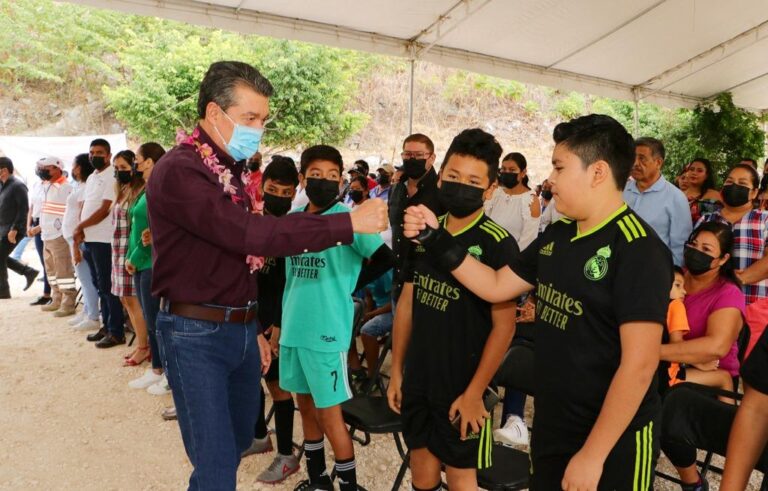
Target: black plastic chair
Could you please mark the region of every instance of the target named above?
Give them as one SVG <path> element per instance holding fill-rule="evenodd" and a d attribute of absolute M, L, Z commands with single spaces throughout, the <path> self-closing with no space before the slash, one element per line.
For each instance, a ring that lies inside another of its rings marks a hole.
<path fill-rule="evenodd" d="M 484 489 L 496 491 L 507 491 L 528 489 L 530 462 L 528 453 L 500 444 L 493 444 L 492 466 L 477 472 L 478 486 Z M 515 339 L 507 353 L 496 375 L 495 380 L 498 385 L 508 389 L 519 390 L 530 396 L 534 395 L 533 379 L 534 369 L 534 358 L 533 343 L 523 339 Z"/>
<path fill-rule="evenodd" d="M 401 439 L 402 425 L 400 416 L 389 408 L 386 397 L 365 395 L 359 395 L 342 404 L 342 412 L 345 423 L 349 426 L 350 436 L 364 446 L 370 444 L 370 434 L 392 434 L 399 454 L 403 460 L 393 483 L 392 490 L 394 491 L 399 489 L 404 478 L 409 462 L 409 451 L 406 451 Z M 359 438 L 354 435 L 359 431 L 363 433 L 363 438 Z"/>

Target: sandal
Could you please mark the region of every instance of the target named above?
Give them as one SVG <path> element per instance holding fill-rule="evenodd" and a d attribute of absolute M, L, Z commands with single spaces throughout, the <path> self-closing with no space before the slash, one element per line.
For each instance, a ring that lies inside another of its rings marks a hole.
<path fill-rule="evenodd" d="M 148 352 L 142 360 L 138 361 L 134 360 L 133 357 L 128 357 L 130 358 L 125 359 L 123 366 L 126 367 L 138 366 L 147 361 L 151 361 L 151 352 Z M 138 347 L 134 355 L 139 352 L 146 352 L 149 350 L 149 346 L 145 347 Z"/>

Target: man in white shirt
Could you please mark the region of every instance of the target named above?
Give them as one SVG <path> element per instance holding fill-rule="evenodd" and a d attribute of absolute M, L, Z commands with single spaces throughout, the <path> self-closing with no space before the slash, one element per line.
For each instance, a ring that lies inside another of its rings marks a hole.
<path fill-rule="evenodd" d="M 101 302 L 101 312 L 104 325 L 98 332 L 87 336 L 87 340 L 96 342 L 97 348 L 108 348 L 125 343 L 123 307 L 118 297 L 111 293 L 112 254 L 111 246 L 114 227 L 110 218 L 110 209 L 116 198 L 115 180 L 113 168 L 110 164 L 111 160 L 111 149 L 108 141 L 101 139 L 97 139 L 91 142 L 89 153 L 95 172 L 88 177 L 83 197 L 82 220 L 75 229 L 74 238 L 76 243 L 85 242 L 84 258 L 89 264 Z"/>
<path fill-rule="evenodd" d="M 74 272 L 68 245 L 62 234 L 63 219 L 66 207 L 66 200 L 71 191 L 71 186 L 63 175 L 63 163 L 57 157 L 44 157 L 36 163 L 42 170 L 44 181 L 42 193 L 42 203 L 40 213 L 40 232 L 44 245 L 44 261 L 49 283 L 51 287 L 52 302 L 41 307 L 42 311 L 53 312 L 55 317 L 63 317 L 75 314 L 76 294 Z"/>

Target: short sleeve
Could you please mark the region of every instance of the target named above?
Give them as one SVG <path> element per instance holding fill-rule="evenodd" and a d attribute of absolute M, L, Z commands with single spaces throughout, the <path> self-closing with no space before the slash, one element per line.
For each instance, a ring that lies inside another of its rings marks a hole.
<path fill-rule="evenodd" d="M 677 299 L 670 302 L 667 317 L 667 326 L 668 332 L 689 332 L 690 328 L 687 317 L 686 309 L 682 300 Z"/>
<path fill-rule="evenodd" d="M 515 274 L 528 283 L 532 285 L 536 285 L 538 274 L 538 252 L 541 246 L 548 234 L 545 233 L 540 235 L 527 247 L 515 257 L 511 257 L 506 263 L 512 270 Z"/>
<path fill-rule="evenodd" d="M 499 242 L 493 241 L 493 245 L 490 249 L 488 253 L 483 255 L 483 262 L 495 270 L 501 269 L 503 267 L 516 259 L 520 254 L 520 252 L 516 242 L 511 235 L 508 235 Z"/>
<path fill-rule="evenodd" d="M 379 234 L 359 234 L 355 233 L 352 245 L 351 245 L 354 250 L 364 258 L 369 258 L 384 244 L 383 240 Z"/>
<path fill-rule="evenodd" d="M 107 180 L 107 182 L 105 183 L 102 195 L 102 200 L 106 200 L 114 202 L 116 199 L 116 193 L 115 184 L 114 180 Z"/>
<path fill-rule="evenodd" d="M 768 330 L 766 328 L 741 368 L 741 374 L 745 382 L 755 389 L 764 394 L 768 395 Z"/>
<path fill-rule="evenodd" d="M 739 310 L 743 318 L 746 318 L 746 301 L 742 290 L 732 283 L 728 282 L 723 287 L 711 307 L 710 314 L 718 310 L 728 308 L 735 308 Z"/>
<path fill-rule="evenodd" d="M 624 243 L 617 251 L 618 256 L 614 265 L 615 271 L 612 288 L 615 315 L 619 325 L 630 322 L 651 322 L 665 324 L 669 303 L 669 292 L 674 279 L 672 257 L 670 251 L 663 242 L 654 235 Z"/>

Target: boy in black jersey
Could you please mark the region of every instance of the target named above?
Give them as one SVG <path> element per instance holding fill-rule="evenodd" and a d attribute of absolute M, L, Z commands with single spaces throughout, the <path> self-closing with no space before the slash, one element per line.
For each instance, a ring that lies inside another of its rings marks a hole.
<path fill-rule="evenodd" d="M 668 291 L 673 278 L 671 254 L 649 226 L 626 206 L 621 195 L 634 160 L 634 142 L 629 134 L 616 120 L 604 115 L 588 115 L 557 126 L 554 131 L 553 171 L 549 177 L 558 212 L 570 217 L 554 223 L 517 258 L 510 258 L 508 265 L 495 270 L 470 258 L 439 225 L 434 215 L 424 208 L 410 208 L 406 217 L 406 237 L 415 237 L 419 232 L 426 250 L 440 256 L 441 263 L 472 291 L 488 301 L 500 302 L 537 288 L 535 409 L 531 447 L 532 469 L 531 490 L 650 490 L 658 451 L 658 425 L 659 403 L 654 377 L 659 361 L 661 337 L 668 304 Z M 435 229 L 424 235 L 427 225 Z"/>
<path fill-rule="evenodd" d="M 514 334 L 515 303 L 507 302 L 492 305 L 468 291 L 425 252 L 423 247 L 417 246 L 409 282 L 405 283 L 396 310 L 393 335 L 392 376 L 388 391 L 389 403 L 393 410 L 402 414 L 404 439 L 411 450 L 410 462 L 414 490 L 440 489 L 441 462 L 445 464 L 448 484 L 451 489 L 473 489 L 477 488 L 476 469 L 490 466 L 491 438 L 490 418 L 482 402 L 483 393 L 498 368 Z M 509 259 L 518 255 L 517 242 L 502 228 L 483 214 L 483 203 L 492 193 L 502 149 L 493 136 L 479 129 L 464 130 L 455 138 L 446 154 L 439 181 L 439 199 L 449 213 L 440 218 L 440 222 L 465 252 L 494 269 L 502 268 Z M 460 417 L 459 430 L 450 421 Z"/>
<path fill-rule="evenodd" d="M 278 452 L 271 465 L 256 478 L 261 482 L 277 484 L 299 470 L 299 461 L 293 453 L 293 440 L 294 402 L 291 394 L 279 388 L 279 342 L 281 323 L 283 294 L 286 282 L 285 269 L 285 258 L 267 257 L 258 273 L 258 319 L 269 338 L 273 354 L 272 362 L 264 378 L 274 404 L 275 429 Z M 264 199 L 264 213 L 268 215 L 281 216 L 290 211 L 291 205 L 299 179 L 294 161 L 290 157 L 274 156 L 262 175 L 262 188 Z M 265 418 L 265 397 L 262 389 L 262 401 L 261 410 L 256 424 L 254 441 L 250 448 L 244 452 L 243 456 L 271 451 L 273 447 L 267 429 Z"/>

